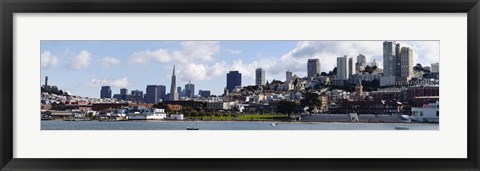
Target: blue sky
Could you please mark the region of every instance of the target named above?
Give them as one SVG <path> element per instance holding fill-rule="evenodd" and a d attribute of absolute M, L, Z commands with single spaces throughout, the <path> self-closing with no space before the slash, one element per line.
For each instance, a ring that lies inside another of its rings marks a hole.
<path fill-rule="evenodd" d="M 101 85 L 111 85 L 113 94 L 118 94 L 120 88 L 127 88 L 131 91 L 137 89 L 145 92 L 146 85 L 166 85 L 169 91 L 173 65 L 176 65 L 177 85 L 183 87 L 190 80 L 195 86 L 196 95 L 201 90 L 211 90 L 213 94 L 221 95 L 226 84 L 226 73 L 231 70 L 239 70 L 242 74 L 242 85 L 254 85 L 254 70 L 259 67 L 266 69 L 266 79 L 270 81 L 274 79 L 285 81 L 285 71 L 289 70 L 299 76 L 306 76 L 307 58 L 319 58 L 321 63 L 321 70 L 327 72 L 333 69 L 336 65 L 336 57 L 347 55 L 354 58 L 360 53 L 367 55 L 367 63 L 375 60 L 382 64 L 382 41 L 68 41 L 46 40 L 41 42 L 41 67 L 42 85 L 45 76 L 49 76 L 49 84 L 54 85 L 75 95 L 94 97 L 99 97 Z M 412 47 L 414 51 L 414 61 L 425 66 L 439 61 L 440 41 L 398 41 L 404 46 Z"/>

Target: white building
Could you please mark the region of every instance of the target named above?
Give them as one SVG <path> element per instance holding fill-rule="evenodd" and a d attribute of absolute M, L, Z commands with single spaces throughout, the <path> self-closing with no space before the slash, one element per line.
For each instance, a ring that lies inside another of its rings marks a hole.
<path fill-rule="evenodd" d="M 182 114 L 170 114 L 170 119 L 173 120 L 184 120 L 184 115 Z"/>
<path fill-rule="evenodd" d="M 349 72 L 348 62 L 348 58 L 346 55 L 342 57 L 337 57 L 337 80 L 348 80 Z"/>

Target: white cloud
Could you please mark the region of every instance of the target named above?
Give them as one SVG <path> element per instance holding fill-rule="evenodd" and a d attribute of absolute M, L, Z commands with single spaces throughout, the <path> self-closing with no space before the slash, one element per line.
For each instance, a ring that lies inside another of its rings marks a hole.
<path fill-rule="evenodd" d="M 179 79 L 183 82 L 192 81 L 209 80 L 215 77 L 221 76 L 228 72 L 227 69 L 225 62 L 217 62 L 212 65 L 204 64 L 195 64 L 193 63 L 181 65 L 176 68 L 178 72 L 177 73 Z"/>
<path fill-rule="evenodd" d="M 83 50 L 76 56 L 72 57 L 70 63 L 69 62 L 68 67 L 69 69 L 78 70 L 83 69 L 87 69 L 91 62 L 91 55 L 87 50 Z"/>
<path fill-rule="evenodd" d="M 213 60 L 215 55 L 219 53 L 220 47 L 217 41 L 184 41 L 180 43 L 181 48 L 178 50 L 168 51 L 170 50 L 160 48 L 160 49 L 152 51 L 146 50 L 134 52 L 129 60 L 129 64 L 134 64 L 147 65 L 153 62 L 162 63 L 173 62 L 186 64 L 189 63 L 208 62 Z"/>
<path fill-rule="evenodd" d="M 50 68 L 58 65 L 60 60 L 58 56 L 54 55 L 49 51 L 44 51 L 41 55 L 41 67 L 46 68 Z"/>
<path fill-rule="evenodd" d="M 104 67 L 110 67 L 120 64 L 120 60 L 116 58 L 108 56 L 104 57 L 98 60 L 99 63 Z"/>
<path fill-rule="evenodd" d="M 108 79 L 101 79 L 93 78 L 85 84 L 89 87 L 97 88 L 103 86 L 110 86 L 119 88 L 123 88 L 127 87 L 132 84 L 131 83 L 126 76 L 122 78 L 114 80 Z"/>
<path fill-rule="evenodd" d="M 231 54 L 238 55 L 236 54 L 241 54 L 242 52 L 242 50 L 238 49 L 231 49 L 227 48 L 226 50 L 225 48 L 225 51 Z"/>

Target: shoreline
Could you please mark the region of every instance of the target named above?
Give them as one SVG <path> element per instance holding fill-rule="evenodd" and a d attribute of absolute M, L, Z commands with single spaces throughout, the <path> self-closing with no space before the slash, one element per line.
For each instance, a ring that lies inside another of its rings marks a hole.
<path fill-rule="evenodd" d="M 435 125 L 433 124 L 438 124 L 440 123 L 424 122 L 346 122 L 326 121 L 305 122 L 299 121 L 226 121 L 206 120 L 135 120 L 115 121 L 101 121 L 95 120 L 75 121 L 54 120 L 40 120 L 46 122 L 53 121 L 74 122 L 86 122 L 90 121 L 103 122 L 249 122 L 270 123 L 296 123 L 315 124 L 328 123 L 349 124 L 430 124 Z"/>

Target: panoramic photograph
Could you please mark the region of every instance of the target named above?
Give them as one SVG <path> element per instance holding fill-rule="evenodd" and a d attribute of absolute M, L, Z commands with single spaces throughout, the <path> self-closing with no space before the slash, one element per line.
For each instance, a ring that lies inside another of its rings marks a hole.
<path fill-rule="evenodd" d="M 218 41 L 142 40 L 42 40 L 40 53 L 41 63 L 40 81 L 41 96 L 40 121 L 42 130 L 174 130 L 191 131 L 214 130 L 419 130 L 439 130 L 439 79 L 440 41 L 396 40 L 359 41 L 287 40 L 222 40 Z"/>

